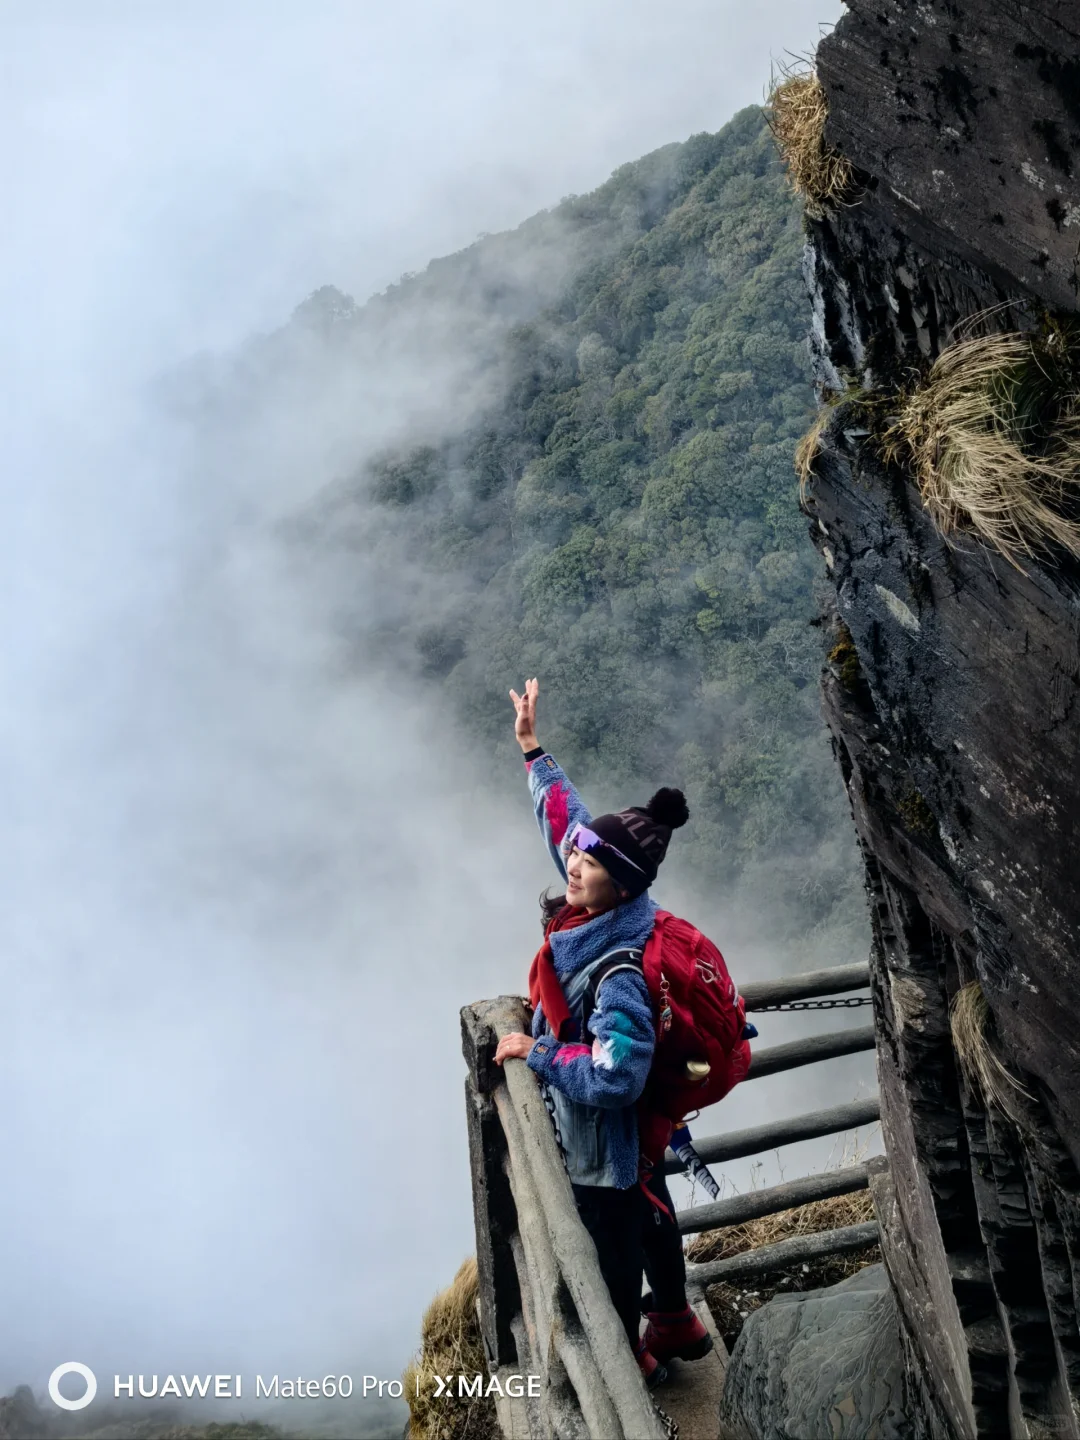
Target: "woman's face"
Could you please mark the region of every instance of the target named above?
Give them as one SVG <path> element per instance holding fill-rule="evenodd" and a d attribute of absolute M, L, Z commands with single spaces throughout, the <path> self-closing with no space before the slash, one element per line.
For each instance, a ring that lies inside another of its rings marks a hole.
<path fill-rule="evenodd" d="M 570 905 L 585 908 L 594 914 L 612 908 L 619 902 L 619 896 L 608 872 L 599 862 L 574 846 L 566 862 L 568 880 L 567 889 L 567 900 Z"/>

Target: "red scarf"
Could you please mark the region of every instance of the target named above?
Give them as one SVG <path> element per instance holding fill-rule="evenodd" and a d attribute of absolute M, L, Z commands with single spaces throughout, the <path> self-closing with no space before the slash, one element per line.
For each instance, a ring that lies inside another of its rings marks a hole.
<path fill-rule="evenodd" d="M 531 963 L 529 974 L 529 1000 L 534 1010 L 539 1000 L 549 1027 L 556 1038 L 562 1039 L 562 1028 L 570 1019 L 570 1013 L 554 963 L 550 937 L 553 932 L 575 928 L 596 917 L 584 908 L 565 905 L 549 924 L 545 933 L 545 941 Z"/>

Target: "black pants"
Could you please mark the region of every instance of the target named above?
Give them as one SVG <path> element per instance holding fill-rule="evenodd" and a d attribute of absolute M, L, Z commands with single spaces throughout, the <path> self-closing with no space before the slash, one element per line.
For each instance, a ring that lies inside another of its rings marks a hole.
<path fill-rule="evenodd" d="M 674 1217 L 675 1209 L 662 1175 L 650 1181 L 650 1190 L 669 1208 L 668 1216 L 655 1207 L 637 1184 L 624 1190 L 600 1186 L 572 1185 L 578 1212 L 597 1248 L 601 1271 L 632 1346 L 636 1346 L 640 1329 L 643 1269 L 650 1284 L 656 1311 L 677 1312 L 686 1308 L 685 1267 L 681 1238 Z"/>

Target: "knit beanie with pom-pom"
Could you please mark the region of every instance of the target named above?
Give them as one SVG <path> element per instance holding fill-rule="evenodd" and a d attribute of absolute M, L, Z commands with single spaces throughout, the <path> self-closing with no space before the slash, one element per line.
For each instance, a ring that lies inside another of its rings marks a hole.
<path fill-rule="evenodd" d="M 602 842 L 589 844 L 584 835 L 577 841 L 578 847 L 605 866 L 617 886 L 628 891 L 632 899 L 641 894 L 656 880 L 659 866 L 666 854 L 673 830 L 687 824 L 689 813 L 683 793 L 679 790 L 665 787 L 657 791 L 645 807 L 633 807 L 617 813 L 603 815 L 593 819 L 588 827 Z"/>

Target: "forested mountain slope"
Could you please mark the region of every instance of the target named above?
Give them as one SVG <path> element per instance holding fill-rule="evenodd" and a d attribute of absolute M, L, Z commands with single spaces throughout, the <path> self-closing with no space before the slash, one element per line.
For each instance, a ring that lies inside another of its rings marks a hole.
<path fill-rule="evenodd" d="M 370 374 L 394 364 L 414 378 L 430 363 L 444 376 L 455 348 L 468 358 L 469 381 L 457 380 L 454 404 L 401 425 L 373 450 L 369 432 L 334 451 L 335 480 L 309 509 L 301 533 L 352 559 L 356 575 L 379 573 L 378 601 L 355 605 L 363 655 L 417 671 L 442 687 L 465 723 L 509 775 L 507 688 L 532 673 L 542 677 L 543 739 L 603 803 L 626 803 L 660 782 L 684 786 L 694 817 L 682 852 L 709 883 L 767 883 L 773 904 L 793 931 L 843 921 L 859 945 L 864 923 L 842 787 L 819 713 L 818 678 L 824 646 L 814 589 L 820 567 L 798 510 L 791 456 L 813 413 L 800 261 L 804 230 L 761 112 L 751 107 L 714 135 L 702 134 L 621 168 L 593 194 L 570 198 L 507 235 L 486 237 L 359 307 L 329 287 L 245 359 L 245 384 L 265 393 L 326 392 L 361 352 Z M 415 359 L 401 366 L 405 335 Z"/>

